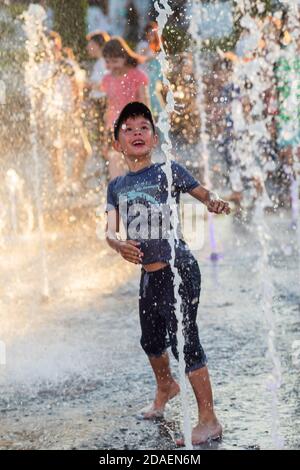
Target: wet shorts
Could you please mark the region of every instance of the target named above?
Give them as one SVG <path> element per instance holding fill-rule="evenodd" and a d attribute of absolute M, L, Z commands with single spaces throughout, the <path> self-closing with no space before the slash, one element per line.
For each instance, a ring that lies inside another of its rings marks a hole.
<path fill-rule="evenodd" d="M 171 266 L 169 265 L 159 270 L 152 272 L 147 272 L 142 266 L 141 273 L 139 296 L 139 310 L 141 329 L 142 333 L 141 338 L 141 346 L 147 355 L 158 357 L 162 355 L 170 346 L 174 356 L 178 361 L 177 338 L 177 326 L 178 322 L 175 314 L 174 277 Z M 197 260 L 193 257 L 186 262 L 183 262 L 178 269 L 178 273 L 181 279 L 179 289 L 179 293 L 181 297 L 181 311 L 183 315 L 183 332 L 185 341 L 184 348 L 184 354 L 186 366 L 186 373 L 197 369 L 203 367 L 207 364 L 207 359 L 199 339 L 198 328 L 196 323 L 196 319 L 201 287 L 201 276 Z"/>

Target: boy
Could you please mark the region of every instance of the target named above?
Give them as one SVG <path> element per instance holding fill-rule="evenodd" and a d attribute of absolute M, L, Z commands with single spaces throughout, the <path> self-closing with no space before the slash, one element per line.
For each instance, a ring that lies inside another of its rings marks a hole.
<path fill-rule="evenodd" d="M 179 386 L 173 377 L 170 369 L 167 349 L 170 345 L 174 356 L 178 359 L 176 332 L 177 326 L 174 305 L 175 301 L 173 280 L 174 276 L 170 263 L 171 255 L 171 248 L 167 238 L 151 238 L 145 236 L 145 227 L 149 230 L 149 212 L 154 209 L 166 207 L 168 182 L 164 169 L 165 163 L 152 163 L 150 154 L 157 143 L 154 122 L 150 111 L 143 103 L 133 102 L 125 106 L 114 125 L 114 149 L 123 154 L 129 170 L 125 175 L 116 177 L 109 183 L 107 193 L 107 215 L 106 238 L 108 244 L 122 255 L 123 259 L 136 264 L 142 264 L 139 296 L 139 313 L 142 333 L 141 345 L 148 357 L 157 382 L 157 391 L 153 404 L 143 415 L 144 419 L 152 419 L 162 416 L 167 402 L 179 393 Z M 207 360 L 199 339 L 196 318 L 200 292 L 200 273 L 198 264 L 182 237 L 175 241 L 175 265 L 178 269 L 181 280 L 179 291 L 182 299 L 183 323 L 185 343 L 184 352 L 187 373 L 197 401 L 199 413 L 199 422 L 192 432 L 193 445 L 221 437 L 222 428 L 214 412 L 212 393 L 208 371 L 206 366 Z M 172 193 L 178 206 L 180 192 L 188 192 L 207 206 L 209 211 L 219 214 L 231 212 L 227 202 L 214 199 L 211 193 L 202 187 L 184 167 L 172 160 Z M 123 241 L 117 238 L 120 212 L 127 232 L 127 240 Z M 134 230 L 138 219 L 141 231 Z M 160 229 L 164 218 L 161 213 L 159 220 Z M 178 440 L 177 445 L 184 445 L 183 440 Z M 142 215 L 145 222 L 140 223 Z"/>

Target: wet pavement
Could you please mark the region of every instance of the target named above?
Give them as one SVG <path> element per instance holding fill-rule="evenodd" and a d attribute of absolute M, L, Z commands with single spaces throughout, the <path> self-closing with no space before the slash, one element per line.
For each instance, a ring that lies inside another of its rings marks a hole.
<path fill-rule="evenodd" d="M 50 294 L 49 302 L 42 302 L 40 294 L 41 276 L 39 252 L 35 241 L 21 243 L 1 248 L 0 289 L 0 339 L 6 346 L 6 365 L 0 365 L 0 449 L 175 449 L 174 437 L 180 430 L 181 410 L 179 397 L 172 401 L 166 412 L 165 421 L 145 422 L 139 419 L 139 412 L 154 397 L 155 385 L 151 370 L 139 343 L 138 300 L 139 267 L 126 263 L 103 242 L 97 240 L 92 227 L 78 225 L 67 231 L 47 234 Z M 271 233 L 267 241 L 268 256 L 267 271 L 261 269 L 261 247 L 255 222 L 250 226 L 242 225 L 231 217 L 215 217 L 215 233 L 221 258 L 214 264 L 210 259 L 207 221 L 205 228 L 205 243 L 201 250 L 195 251 L 202 274 L 202 289 L 198 320 L 201 340 L 208 357 L 217 413 L 224 426 L 224 440 L 199 448 L 240 449 L 268 449 L 277 446 L 272 430 L 283 438 L 285 449 L 300 449 L 300 402 L 299 398 L 300 366 L 294 347 L 300 339 L 300 308 L 299 271 L 295 231 L 291 230 L 289 214 L 264 216 Z M 272 310 L 275 327 L 275 345 L 281 365 L 282 384 L 278 392 L 278 407 L 272 400 L 269 377 L 272 370 L 272 358 L 268 353 L 268 336 L 269 326 L 264 314 L 263 280 L 267 274 L 273 286 Z M 190 408 L 194 423 L 196 419 L 195 401 L 189 387 Z M 178 375 L 177 361 L 171 358 L 173 370 Z M 279 425 L 274 421 L 278 410 Z"/>

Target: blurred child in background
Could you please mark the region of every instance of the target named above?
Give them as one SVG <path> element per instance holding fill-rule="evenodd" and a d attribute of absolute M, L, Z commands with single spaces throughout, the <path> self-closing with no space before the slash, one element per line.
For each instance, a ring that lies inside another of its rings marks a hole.
<path fill-rule="evenodd" d="M 124 161 L 116 151 L 112 149 L 110 144 L 112 140 L 114 123 L 124 106 L 130 102 L 135 101 L 141 102 L 148 106 L 150 105 L 149 92 L 148 88 L 149 80 L 145 72 L 139 69 L 138 65 L 142 64 L 145 60 L 144 58 L 133 51 L 121 37 L 114 37 L 106 43 L 103 49 L 103 54 L 108 72 L 103 78 L 99 89 L 107 94 L 107 110 L 105 118 L 105 125 L 107 134 L 106 147 L 104 150 L 104 156 L 108 162 L 109 178 L 112 179 L 124 173 L 125 169 Z"/>
<path fill-rule="evenodd" d="M 149 78 L 149 90 L 150 94 L 151 110 L 155 120 L 156 121 L 164 105 L 164 101 L 161 93 L 163 88 L 163 80 L 161 66 L 157 56 L 161 49 L 160 45 L 160 41 L 158 33 L 158 26 L 156 22 L 152 21 L 146 25 L 144 32 L 144 39 L 140 41 L 137 47 L 137 53 L 145 57 L 145 62 L 142 66 L 142 68 L 147 74 Z"/>

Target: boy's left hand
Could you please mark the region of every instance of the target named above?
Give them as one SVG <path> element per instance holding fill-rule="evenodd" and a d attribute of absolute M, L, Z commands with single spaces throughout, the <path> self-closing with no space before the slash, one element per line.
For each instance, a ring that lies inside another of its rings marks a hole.
<path fill-rule="evenodd" d="M 214 213 L 219 214 L 224 213 L 228 215 L 231 211 L 228 202 L 226 202 L 218 198 L 218 196 L 217 196 L 212 193 L 210 193 L 210 197 L 208 203 L 206 204 L 207 206 L 208 211 Z"/>

